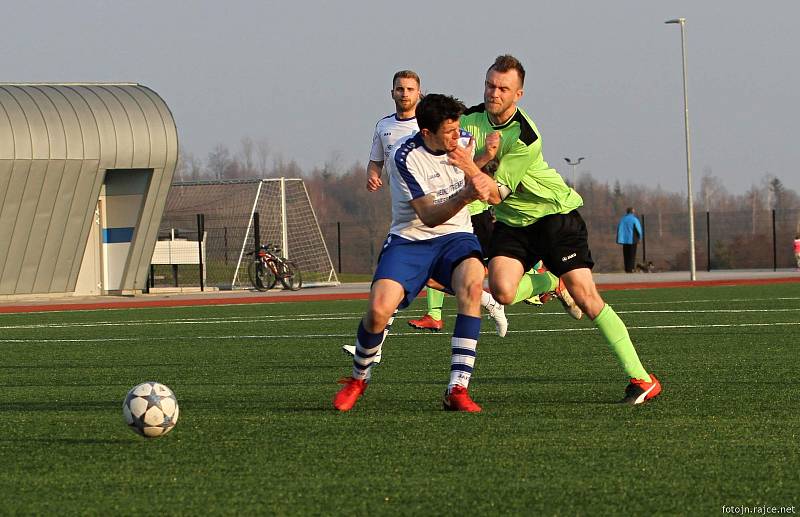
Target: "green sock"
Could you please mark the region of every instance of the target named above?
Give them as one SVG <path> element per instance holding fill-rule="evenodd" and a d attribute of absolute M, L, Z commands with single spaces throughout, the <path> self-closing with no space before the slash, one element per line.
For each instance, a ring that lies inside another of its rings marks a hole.
<path fill-rule="evenodd" d="M 558 278 L 548 271 L 543 274 L 539 274 L 529 271 L 523 275 L 520 280 L 513 304 L 515 304 L 532 296 L 555 290 L 558 285 Z"/>
<path fill-rule="evenodd" d="M 427 288 L 427 305 L 428 309 L 427 314 L 437 321 L 442 319 L 442 309 L 445 293 L 429 287 Z"/>
<path fill-rule="evenodd" d="M 636 351 L 631 341 L 626 327 L 624 323 L 607 303 L 593 322 L 606 340 L 617 357 L 628 377 L 644 380 L 647 382 L 652 382 L 650 377 L 642 365 L 639 359 Z"/>

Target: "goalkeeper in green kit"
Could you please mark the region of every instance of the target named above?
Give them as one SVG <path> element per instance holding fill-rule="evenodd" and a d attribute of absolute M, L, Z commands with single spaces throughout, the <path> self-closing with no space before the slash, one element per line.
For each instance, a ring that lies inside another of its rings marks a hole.
<path fill-rule="evenodd" d="M 548 270 L 561 279 L 577 305 L 596 326 L 617 357 L 630 381 L 621 402 L 632 404 L 641 404 L 654 398 L 662 391 L 659 381 L 643 367 L 622 320 L 602 299 L 595 286 L 591 271 L 594 264 L 589 248 L 586 225 L 577 210 L 584 203 L 579 194 L 565 183 L 560 175 L 543 160 L 541 137 L 530 117 L 517 105 L 523 94 L 525 71 L 520 62 L 511 55 L 498 56 L 486 73 L 484 103 L 469 109 L 461 118 L 461 128 L 472 134 L 475 140 L 475 156 L 497 160 L 498 164 L 494 177 L 497 189 L 488 200 L 495 205 L 496 220 L 489 248 L 489 286 L 494 299 L 505 305 L 513 304 L 531 296 L 537 289 L 527 272 L 540 259 Z M 465 150 L 451 153 L 450 162 L 457 166 L 472 159 Z"/>

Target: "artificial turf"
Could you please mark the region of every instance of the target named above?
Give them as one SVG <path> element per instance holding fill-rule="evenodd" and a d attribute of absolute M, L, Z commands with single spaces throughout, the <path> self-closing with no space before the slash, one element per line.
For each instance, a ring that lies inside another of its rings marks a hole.
<path fill-rule="evenodd" d="M 0 514 L 114 514 L 359 515 L 720 514 L 722 506 L 799 506 L 800 472 L 797 362 L 800 355 L 800 284 L 612 291 L 603 294 L 627 324 L 645 367 L 660 377 L 664 393 L 653 402 L 635 408 L 616 404 L 628 380 L 591 323 L 569 319 L 555 301 L 538 310 L 522 305 L 507 308 L 512 331 L 502 340 L 485 319 L 470 393 L 485 410 L 480 414 L 444 413 L 440 404 L 449 369 L 449 332 L 454 321 L 453 299 L 447 299 L 445 333 L 420 333 L 404 322 L 425 309 L 421 300 L 398 318 L 370 387 L 351 413 L 337 414 L 330 403 L 339 377 L 349 375 L 350 363 L 339 347 L 351 343 L 365 300 L 349 301 L 0 315 Z M 125 428 L 120 405 L 129 387 L 147 380 L 161 381 L 174 389 L 182 411 L 177 427 L 164 437 L 147 441 Z"/>

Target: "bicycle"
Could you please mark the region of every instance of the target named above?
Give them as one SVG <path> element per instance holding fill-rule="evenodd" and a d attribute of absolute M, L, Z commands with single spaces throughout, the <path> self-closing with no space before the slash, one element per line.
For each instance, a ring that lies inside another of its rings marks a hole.
<path fill-rule="evenodd" d="M 274 287 L 279 279 L 285 289 L 296 291 L 302 287 L 302 276 L 299 268 L 292 262 L 279 257 L 280 247 L 273 245 L 262 245 L 258 250 L 256 255 L 248 267 L 248 273 L 252 284 L 258 291 L 266 291 Z M 247 254 L 254 255 L 255 251 Z"/>

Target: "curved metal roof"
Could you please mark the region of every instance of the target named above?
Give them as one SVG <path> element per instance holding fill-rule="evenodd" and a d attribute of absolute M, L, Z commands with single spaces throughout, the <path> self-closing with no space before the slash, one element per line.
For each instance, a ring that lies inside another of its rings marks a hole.
<path fill-rule="evenodd" d="M 133 83 L 88 83 L 84 84 L 0 83 L 0 160 L 59 160 L 99 160 L 101 168 L 164 168 L 168 160 L 177 158 L 177 134 L 173 117 L 163 100 L 149 88 Z"/>
<path fill-rule="evenodd" d="M 0 83 L 0 294 L 59 293 L 74 291 L 102 185 L 108 170 L 150 171 L 151 175 L 126 263 L 121 285 L 123 290 L 141 289 L 144 284 L 164 205 L 178 157 L 178 142 L 175 122 L 165 102 L 149 88 L 135 83 Z"/>

